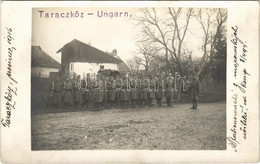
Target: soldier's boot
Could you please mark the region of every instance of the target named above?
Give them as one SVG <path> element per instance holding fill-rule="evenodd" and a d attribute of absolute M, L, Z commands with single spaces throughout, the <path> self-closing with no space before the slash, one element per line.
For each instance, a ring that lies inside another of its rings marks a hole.
<path fill-rule="evenodd" d="M 169 105 L 168 103 L 169 107 L 172 107 L 171 100 L 171 98 L 169 98 Z"/>
<path fill-rule="evenodd" d="M 96 102 L 95 107 L 96 109 L 94 110 L 99 110 L 99 104 L 100 103 Z"/>
<path fill-rule="evenodd" d="M 159 99 L 157 97 L 156 100 L 157 106 L 159 106 Z"/>
<path fill-rule="evenodd" d="M 195 101 L 193 99 L 192 103 L 193 101 L 193 104 L 191 108 L 189 109 L 195 109 Z"/>
<path fill-rule="evenodd" d="M 130 104 L 131 108 L 134 108 L 133 100 L 131 98 Z"/>
<path fill-rule="evenodd" d="M 128 105 L 127 107 L 127 102 L 129 101 L 124 101 L 124 108 L 127 109 Z"/>
<path fill-rule="evenodd" d="M 127 104 L 127 108 L 131 107 L 130 106 L 130 101 L 128 99 Z"/>
<path fill-rule="evenodd" d="M 152 107 L 152 99 L 150 98 L 149 97 L 148 102 L 149 107 Z"/>
<path fill-rule="evenodd" d="M 85 104 L 86 108 L 88 108 L 88 103 L 90 102 L 86 101 Z"/>
<path fill-rule="evenodd" d="M 144 101 L 141 101 L 141 107 L 144 107 Z"/>
<path fill-rule="evenodd" d="M 78 101 L 74 102 L 74 108 L 78 108 L 78 102 L 76 102 Z"/>
<path fill-rule="evenodd" d="M 107 105 L 107 109 L 110 109 L 111 108 L 110 101 L 108 99 L 106 105 Z"/>
<path fill-rule="evenodd" d="M 195 108 L 193 109 L 197 109 L 197 100 L 195 100 Z"/>
<path fill-rule="evenodd" d="M 170 98 L 166 97 L 166 103 L 169 107 L 169 99 Z"/>
<path fill-rule="evenodd" d="M 133 100 L 133 108 L 136 108 L 136 100 Z"/>
<path fill-rule="evenodd" d="M 124 109 L 124 101 L 121 101 L 121 108 Z"/>
<path fill-rule="evenodd" d="M 112 100 L 110 105 L 112 109 L 114 106 L 114 101 L 113 102 Z"/>

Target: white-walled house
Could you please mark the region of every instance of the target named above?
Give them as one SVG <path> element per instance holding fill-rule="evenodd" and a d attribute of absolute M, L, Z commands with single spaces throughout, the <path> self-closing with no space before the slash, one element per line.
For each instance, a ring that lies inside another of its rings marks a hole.
<path fill-rule="evenodd" d="M 48 78 L 50 77 L 50 73 L 54 72 L 58 72 L 61 66 L 60 67 L 60 63 L 59 63 L 42 50 L 40 46 L 32 46 L 31 49 L 31 76 L 33 77 L 44 78 Z"/>
<path fill-rule="evenodd" d="M 123 62 L 121 59 L 102 51 L 92 46 L 75 39 L 70 42 L 64 45 L 57 53 L 61 52 L 61 73 L 64 75 L 73 75 L 74 73 L 81 76 L 82 77 L 86 77 L 87 74 L 90 74 L 91 76 L 95 76 L 99 70 L 108 69 L 120 71 L 119 68 L 119 64 Z"/>
<path fill-rule="evenodd" d="M 70 65 L 70 73 L 76 73 L 76 74 L 81 76 L 82 77 L 86 77 L 87 73 L 94 77 L 99 70 L 108 69 L 115 70 L 119 71 L 118 64 L 112 63 L 89 63 L 75 62 L 71 62 Z"/>

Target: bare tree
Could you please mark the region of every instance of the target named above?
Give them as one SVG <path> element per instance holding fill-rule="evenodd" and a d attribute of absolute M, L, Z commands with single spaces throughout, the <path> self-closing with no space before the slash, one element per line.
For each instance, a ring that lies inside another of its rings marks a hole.
<path fill-rule="evenodd" d="M 147 42 L 157 50 L 155 51 L 164 51 L 164 58 L 168 66 L 174 74 L 174 65 L 176 65 L 180 74 L 183 75 L 182 65 L 181 62 L 182 56 L 183 44 L 189 24 L 193 9 L 191 8 L 185 10 L 181 8 L 168 8 L 169 17 L 166 19 L 161 19 L 159 18 L 156 10 L 154 8 L 150 9 L 141 9 L 142 16 L 137 17 L 138 24 L 142 25 L 143 27 L 141 38 L 143 42 Z M 184 19 L 186 21 L 179 21 Z"/>
<path fill-rule="evenodd" d="M 227 13 L 225 9 L 211 9 L 205 10 L 204 14 L 201 9 L 200 9 L 196 15 L 195 16 L 195 17 L 200 24 L 203 31 L 203 42 L 202 47 L 203 53 L 203 57 L 202 57 L 199 65 L 200 65 L 199 69 L 195 72 L 194 73 L 202 79 L 203 77 L 207 75 L 211 67 L 214 63 L 214 56 L 217 43 L 217 39 L 219 35 L 220 36 L 223 31 L 224 24 L 226 21 L 227 17 Z M 205 70 L 205 72 L 202 76 L 202 70 Z"/>
<path fill-rule="evenodd" d="M 134 57 L 138 57 L 141 60 L 140 65 L 144 66 L 146 74 L 148 74 L 150 70 L 150 64 L 152 59 L 156 57 L 157 51 L 154 47 L 149 46 L 147 42 L 138 42 L 138 47 L 137 51 L 133 52 L 137 55 Z"/>
<path fill-rule="evenodd" d="M 181 77 L 186 75 L 193 74 L 203 78 L 205 73 L 203 70 L 209 71 L 211 66 L 214 62 L 214 58 L 215 48 L 217 41 L 217 36 L 219 36 L 225 23 L 227 18 L 227 14 L 225 9 L 203 9 L 181 8 L 168 8 L 167 13 L 163 13 L 164 17 L 159 17 L 162 15 L 158 9 L 152 8 L 146 8 L 140 10 L 141 14 L 136 17 L 137 25 L 141 26 L 142 28 L 139 42 L 144 42 L 148 44 L 148 49 L 152 49 L 162 55 L 158 58 L 164 61 L 169 69 L 174 74 L 177 70 Z M 196 23 L 196 25 L 201 27 L 202 31 L 202 45 L 200 50 L 202 50 L 202 55 L 201 59 L 193 59 L 192 56 L 193 52 L 185 46 L 186 43 L 185 38 L 188 31 L 192 30 L 194 31 L 193 27 L 188 26 L 191 24 L 192 19 L 192 23 Z M 179 89 L 178 96 L 178 101 L 180 98 L 180 87 Z M 159 57 L 158 55 L 154 55 L 153 58 Z"/>
<path fill-rule="evenodd" d="M 131 58 L 133 59 L 128 59 L 126 62 L 126 63 L 131 71 L 131 73 L 136 74 L 137 74 L 140 68 L 142 60 L 140 57 L 134 56 L 136 57 Z"/>

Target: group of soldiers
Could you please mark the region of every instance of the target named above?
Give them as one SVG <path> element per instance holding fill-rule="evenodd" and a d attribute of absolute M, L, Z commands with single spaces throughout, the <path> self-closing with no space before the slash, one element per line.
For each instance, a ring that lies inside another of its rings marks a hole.
<path fill-rule="evenodd" d="M 61 80 L 59 76 L 52 84 L 53 98 L 53 103 L 56 108 L 60 108 L 62 105 L 66 108 L 72 107 L 77 108 L 91 108 L 95 110 L 101 110 L 101 108 L 110 108 L 118 106 L 124 109 L 129 107 L 134 108 L 147 106 L 152 107 L 153 105 L 153 100 L 156 100 L 157 106 L 162 107 L 162 100 L 165 96 L 167 106 L 172 106 L 171 102 L 174 97 L 176 97 L 176 90 L 174 84 L 173 78 L 169 78 L 165 79 L 161 77 L 156 78 L 151 75 L 145 78 L 141 76 L 142 77 L 134 77 L 124 76 L 120 77 L 119 75 L 108 77 L 103 76 L 105 75 L 98 74 L 94 80 L 88 76 L 83 80 L 79 75 L 71 79 L 68 75 L 65 80 Z M 190 88 L 194 98 L 193 103 L 193 109 L 197 109 L 197 103 L 199 91 L 199 86 L 196 81 L 190 85 L 193 86 Z"/>

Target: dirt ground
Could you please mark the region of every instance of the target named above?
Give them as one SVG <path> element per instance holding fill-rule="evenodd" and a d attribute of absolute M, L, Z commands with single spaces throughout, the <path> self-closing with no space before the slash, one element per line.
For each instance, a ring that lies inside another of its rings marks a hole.
<path fill-rule="evenodd" d="M 159 107 L 128 109 L 108 109 L 101 111 L 81 111 L 53 113 L 44 113 L 32 114 L 32 150 L 58 150 L 99 149 L 144 149 L 148 150 L 155 149 L 163 150 L 167 149 L 172 150 L 221 150 L 226 149 L 226 102 L 218 102 L 216 103 L 205 103 L 199 104 L 198 110 L 192 110 L 190 104 L 179 104 L 172 107 Z"/>

